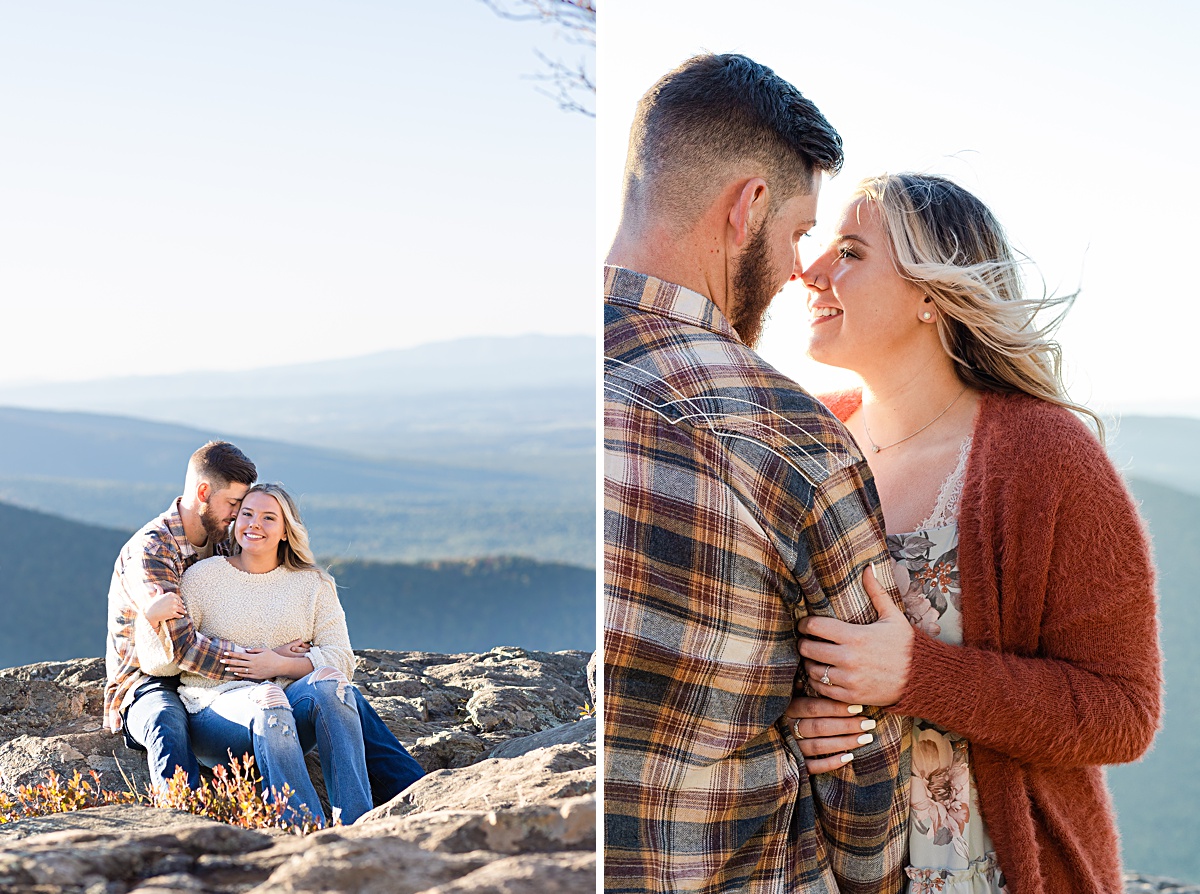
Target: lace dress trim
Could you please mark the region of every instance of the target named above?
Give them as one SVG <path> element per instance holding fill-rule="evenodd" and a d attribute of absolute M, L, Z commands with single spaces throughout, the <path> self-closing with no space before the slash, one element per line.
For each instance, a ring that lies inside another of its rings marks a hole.
<path fill-rule="evenodd" d="M 958 459 L 955 468 L 942 484 L 934 507 L 930 515 L 917 526 L 917 530 L 927 530 L 952 523 L 957 519 L 965 480 L 965 471 L 972 444 L 972 436 L 967 436 L 960 446 Z"/>

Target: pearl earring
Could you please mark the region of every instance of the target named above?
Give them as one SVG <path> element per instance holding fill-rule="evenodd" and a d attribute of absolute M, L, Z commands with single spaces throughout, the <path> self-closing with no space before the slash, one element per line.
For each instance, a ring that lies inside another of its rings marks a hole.
<path fill-rule="evenodd" d="M 932 313 L 926 310 L 922 315 L 922 320 L 928 321 L 932 319 Z"/>

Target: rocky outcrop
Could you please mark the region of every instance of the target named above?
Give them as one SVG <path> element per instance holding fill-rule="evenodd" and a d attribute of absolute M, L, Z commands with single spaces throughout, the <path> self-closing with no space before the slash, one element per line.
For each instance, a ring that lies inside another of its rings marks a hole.
<path fill-rule="evenodd" d="M 1200 894 L 1200 885 L 1192 884 L 1158 876 L 1143 876 L 1130 874 L 1124 877 L 1125 894 Z"/>
<path fill-rule="evenodd" d="M 481 654 L 359 651 L 355 681 L 388 725 L 430 774 L 350 827 L 337 827 L 302 838 L 277 832 L 241 830 L 183 813 L 138 806 L 111 807 L 26 819 L 0 826 L 0 890 L 17 894 L 64 892 L 162 894 L 169 892 L 439 892 L 593 891 L 596 884 L 595 720 L 580 717 L 580 707 L 590 701 L 585 652 L 549 653 L 500 648 Z M 144 756 L 100 728 L 104 665 L 99 658 L 32 665 L 0 671 L 0 789 L 39 783 L 50 768 L 65 776 L 96 770 L 105 788 L 141 790 L 148 781 Z M 320 770 L 314 759 L 309 767 L 320 790 Z"/>

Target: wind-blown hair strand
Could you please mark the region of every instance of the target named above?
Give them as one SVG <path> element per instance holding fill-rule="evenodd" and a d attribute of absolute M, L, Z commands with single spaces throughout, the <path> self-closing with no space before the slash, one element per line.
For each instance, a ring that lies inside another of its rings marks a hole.
<path fill-rule="evenodd" d="M 898 273 L 928 294 L 938 312 L 936 322 L 939 336 L 963 383 L 979 390 L 1011 393 L 1019 391 L 1068 409 L 1090 420 L 1103 440 L 1105 424 L 1096 413 L 1069 398 L 1063 381 L 1061 347 L 1053 336 L 1079 292 L 1026 298 L 1022 268 L 1027 259 L 1018 256 L 991 210 L 969 191 L 945 178 L 927 174 L 905 173 L 867 178 L 857 186 L 855 196 L 874 204 L 881 216 Z M 1052 308 L 1058 311 L 1048 322 L 1039 325 L 1037 316 Z"/>

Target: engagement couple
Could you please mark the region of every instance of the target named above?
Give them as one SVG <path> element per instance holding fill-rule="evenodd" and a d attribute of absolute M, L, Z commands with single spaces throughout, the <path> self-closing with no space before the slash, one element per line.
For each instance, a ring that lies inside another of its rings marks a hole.
<path fill-rule="evenodd" d="M 1059 347 L 1033 320 L 1036 310 L 1067 301 L 1025 298 L 1019 258 L 990 210 L 958 184 L 927 174 L 883 175 L 861 182 L 820 255 L 803 267 L 797 242 L 815 225 L 820 182 L 842 166 L 842 140 L 813 104 L 769 69 L 740 55 L 702 55 L 664 76 L 640 101 L 629 143 L 622 217 L 605 270 L 604 701 L 605 884 L 609 892 L 950 892 L 954 894 L 1111 894 L 1122 889 L 1117 837 L 1101 765 L 1134 760 L 1148 748 L 1160 719 L 1162 682 L 1152 565 L 1146 535 L 1126 488 L 1062 386 Z M 753 353 L 768 305 L 790 279 L 808 291 L 810 329 L 794 333 L 795 350 L 861 376 L 858 391 L 812 397 Z"/>
<path fill-rule="evenodd" d="M 348 825 L 375 805 L 388 801 L 424 773 L 351 682 L 355 661 L 333 578 L 315 563 L 307 533 L 291 496 L 278 484 L 256 484 L 256 466 L 232 443 L 213 441 L 194 452 L 188 465 L 183 494 L 128 541 L 116 562 L 109 594 L 105 728 L 123 732 L 128 746 L 146 751 L 153 786 L 160 789 L 182 768 L 192 789 L 200 786 L 200 764 L 211 767 L 252 754 L 268 800 L 288 786 L 292 791 L 286 815 L 292 822 L 305 820 L 305 810 L 319 826 L 338 820 Z M 309 776 L 304 754 L 317 748 L 333 817 L 325 815 Z"/>

